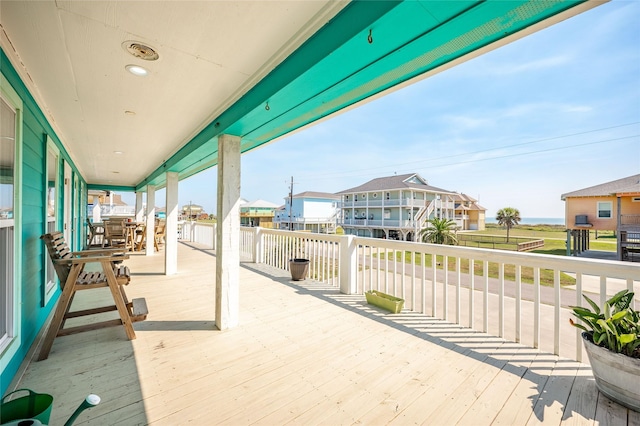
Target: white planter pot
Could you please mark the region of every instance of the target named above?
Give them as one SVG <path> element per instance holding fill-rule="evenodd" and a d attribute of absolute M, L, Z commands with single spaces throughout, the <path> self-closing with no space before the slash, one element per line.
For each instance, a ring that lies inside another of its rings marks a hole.
<path fill-rule="evenodd" d="M 590 362 L 597 387 L 602 393 L 612 400 L 633 410 L 640 412 L 640 359 L 612 352 L 605 348 L 595 345 L 587 333 L 582 333 L 585 348 Z"/>

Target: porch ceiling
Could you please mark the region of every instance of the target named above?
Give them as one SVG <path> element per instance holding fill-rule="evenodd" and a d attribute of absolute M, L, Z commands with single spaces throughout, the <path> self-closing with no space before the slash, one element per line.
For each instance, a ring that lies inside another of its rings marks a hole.
<path fill-rule="evenodd" d="M 215 2 L 156 1 L 136 2 L 112 1 L 37 1 L 0 3 L 2 46 L 52 124 L 74 162 L 90 186 L 141 188 L 150 183 L 162 188 L 166 171 L 177 171 L 181 179 L 217 164 L 217 134 L 241 135 L 243 153 L 304 126 L 412 80 L 423 77 L 602 3 L 582 0 L 476 1 L 335 2 L 325 1 L 269 1 Z M 145 61 L 131 56 L 122 46 L 125 41 L 138 41 L 157 49 L 159 60 Z M 151 72 L 147 77 L 137 77 L 124 70 L 127 64 L 143 65 Z"/>

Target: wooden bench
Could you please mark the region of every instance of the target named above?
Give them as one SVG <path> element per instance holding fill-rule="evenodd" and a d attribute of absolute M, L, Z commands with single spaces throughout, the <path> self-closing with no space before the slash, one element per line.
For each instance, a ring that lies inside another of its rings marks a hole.
<path fill-rule="evenodd" d="M 38 360 L 43 360 L 47 358 L 56 337 L 112 326 L 123 325 L 128 339 L 132 340 L 136 338 L 132 323 L 146 319 L 148 312 L 145 299 L 141 298 L 129 301 L 124 290 L 124 286 L 130 283 L 130 272 L 127 266 L 122 265 L 123 260 L 128 259 L 128 255 L 123 253 L 121 249 L 110 249 L 88 250 L 77 252 L 72 252 L 67 245 L 61 232 L 55 232 L 40 236 L 46 246 L 60 282 L 62 293 L 40 351 Z M 100 288 L 109 287 L 115 304 L 71 312 L 70 308 L 76 291 Z M 121 319 L 110 320 L 71 327 L 63 328 L 67 319 L 104 313 L 117 310 Z M 85 271 L 85 266 L 92 263 L 100 265 L 101 271 Z"/>

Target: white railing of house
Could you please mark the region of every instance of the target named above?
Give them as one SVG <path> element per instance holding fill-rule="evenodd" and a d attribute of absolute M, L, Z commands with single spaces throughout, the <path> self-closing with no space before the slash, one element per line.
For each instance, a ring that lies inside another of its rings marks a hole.
<path fill-rule="evenodd" d="M 181 240 L 193 242 L 203 245 L 207 249 L 216 249 L 216 223 L 207 223 L 190 221 L 186 221 L 182 224 L 181 235 Z"/>
<path fill-rule="evenodd" d="M 100 205 L 100 211 L 101 217 L 110 216 L 135 216 L 135 206 L 118 206 Z M 88 206 L 88 213 L 89 217 L 93 217 L 93 212 L 92 210 L 93 206 Z"/>
<path fill-rule="evenodd" d="M 569 305 L 585 305 L 583 286 L 596 284 L 595 293 L 588 296 L 601 305 L 611 295 L 624 288 L 636 291 L 635 302 L 636 310 L 640 305 L 640 265 L 626 262 L 525 253 L 455 246 L 448 246 L 370 238 L 284 231 L 255 227 L 242 227 L 240 234 L 241 258 L 285 270 L 289 270 L 289 260 L 298 257 L 310 259 L 309 278 L 338 288 L 344 294 L 360 294 L 375 289 L 404 299 L 406 310 L 453 322 L 474 329 L 582 361 L 582 342 L 577 328 L 573 339 L 565 337 L 570 316 Z M 183 238 L 214 248 L 215 225 L 187 222 L 184 226 Z M 561 273 L 575 278 L 575 285 L 568 290 L 560 287 Z M 551 287 L 543 286 L 541 276 L 547 274 L 551 277 Z M 485 272 L 491 267 L 497 271 L 494 278 Z M 508 279 L 506 271 L 512 269 L 514 278 Z M 527 273 L 532 276 L 532 283 L 525 283 Z M 443 265 L 450 265 L 446 274 Z"/>
<path fill-rule="evenodd" d="M 241 249 L 252 261 L 288 271 L 290 258 L 303 257 L 310 260 L 309 278 L 338 287 L 343 294 L 359 294 L 374 289 L 405 299 L 405 309 L 460 324 L 473 329 L 494 333 L 503 338 L 527 344 L 582 361 L 582 342 L 576 328 L 575 338 L 561 340 L 561 331 L 569 327 L 570 310 L 567 305 L 584 305 L 583 282 L 596 280 L 598 292 L 589 296 L 600 304 L 621 288 L 631 289 L 640 286 L 640 265 L 622 262 L 429 244 L 350 236 L 302 233 L 259 228 L 242 228 L 241 246 L 252 245 Z M 569 274 L 575 278 L 575 291 L 562 290 L 560 283 L 561 274 Z M 552 287 L 543 287 L 540 276 L 546 273 L 552 277 Z M 533 284 L 525 284 L 525 270 L 532 274 Z M 514 279 L 506 279 L 505 269 L 514 269 Z M 486 273 L 491 265 L 497 270 L 495 278 Z M 462 272 L 462 265 L 471 265 L 468 272 Z M 550 300 L 544 301 L 540 294 L 545 292 Z M 451 266 L 445 274 L 443 264 Z M 637 290 L 635 304 L 640 306 Z M 476 269 L 483 271 L 479 276 L 474 273 Z M 433 269 L 425 264 L 438 265 Z M 406 259 L 422 259 L 415 262 Z"/>

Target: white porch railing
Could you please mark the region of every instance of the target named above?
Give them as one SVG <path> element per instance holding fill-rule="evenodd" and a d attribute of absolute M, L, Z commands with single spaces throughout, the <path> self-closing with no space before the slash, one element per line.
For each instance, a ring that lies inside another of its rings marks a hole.
<path fill-rule="evenodd" d="M 561 340 L 569 327 L 570 305 L 584 305 L 585 287 L 591 292 L 590 297 L 600 304 L 609 296 L 624 288 L 636 289 L 635 304 L 640 307 L 640 265 L 624 262 L 525 253 L 454 246 L 448 246 L 370 238 L 283 231 L 255 227 L 241 229 L 241 253 L 244 258 L 285 270 L 289 269 L 289 259 L 301 256 L 310 260 L 309 278 L 337 287 L 344 294 L 359 294 L 374 289 L 405 299 L 405 310 L 428 315 L 529 345 L 582 361 L 582 341 L 576 328 L 574 338 Z M 207 244 L 211 237 L 197 240 L 205 234 L 197 229 L 206 225 L 192 223 L 191 241 Z M 560 277 L 575 283 L 562 288 Z M 545 286 L 544 277 L 548 277 L 549 284 Z"/>

